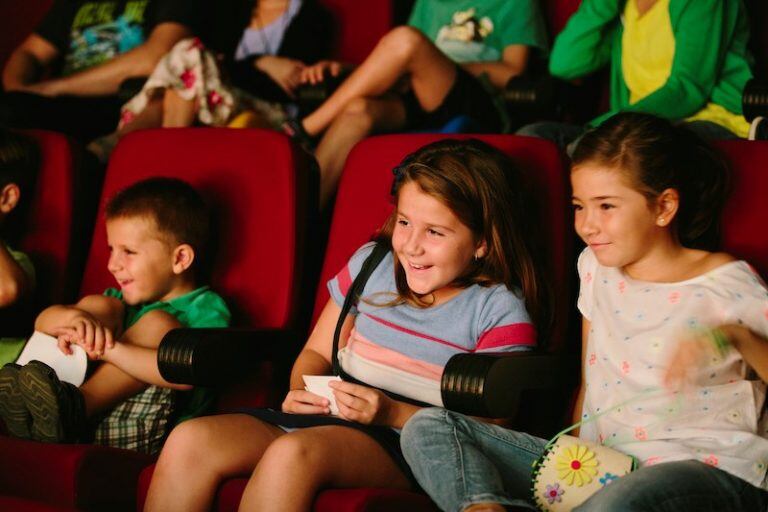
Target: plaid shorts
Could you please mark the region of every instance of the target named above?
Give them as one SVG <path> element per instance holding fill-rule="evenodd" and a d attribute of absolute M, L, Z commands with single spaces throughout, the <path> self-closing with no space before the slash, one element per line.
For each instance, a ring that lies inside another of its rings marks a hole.
<path fill-rule="evenodd" d="M 97 424 L 94 434 L 94 444 L 122 448 L 150 454 L 158 452 L 161 448 L 169 427 L 176 394 L 174 390 L 155 386 L 150 386 L 143 391 L 126 400 L 111 411 Z"/>

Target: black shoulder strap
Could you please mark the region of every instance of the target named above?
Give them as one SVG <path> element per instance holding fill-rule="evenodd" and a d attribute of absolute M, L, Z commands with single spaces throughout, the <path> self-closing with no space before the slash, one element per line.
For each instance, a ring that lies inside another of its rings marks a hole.
<path fill-rule="evenodd" d="M 370 276 L 386 255 L 390 251 L 391 247 L 389 243 L 378 239 L 372 252 L 363 263 L 361 269 L 349 289 L 339 316 L 334 334 L 332 353 L 332 366 L 334 375 L 339 376 L 345 381 L 363 385 L 370 386 L 348 374 L 342 369 L 338 359 L 338 349 L 342 327 L 351 307 L 357 303 Z M 384 393 L 393 399 L 422 407 L 428 407 L 432 405 L 381 389 Z"/>
<path fill-rule="evenodd" d="M 340 376 L 347 381 L 346 376 L 340 366 L 338 359 L 338 351 L 341 332 L 342 327 L 351 308 L 358 302 L 366 283 L 375 269 L 385 257 L 390 250 L 389 244 L 380 240 L 377 240 L 372 252 L 364 261 L 360 270 L 348 291 L 341 309 L 334 334 L 332 354 L 332 364 L 334 375 Z"/>

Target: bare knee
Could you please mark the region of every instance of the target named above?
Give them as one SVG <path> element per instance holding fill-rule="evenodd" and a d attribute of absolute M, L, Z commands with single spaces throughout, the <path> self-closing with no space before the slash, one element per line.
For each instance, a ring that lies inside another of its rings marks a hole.
<path fill-rule="evenodd" d="M 387 53 L 405 58 L 409 58 L 413 55 L 424 45 L 432 44 L 423 33 L 419 30 L 409 26 L 399 26 L 388 32 L 380 41 L 379 45 L 386 49 Z"/>
<path fill-rule="evenodd" d="M 370 130 L 373 126 L 375 122 L 375 111 L 373 101 L 363 97 L 364 98 L 355 98 L 349 101 L 342 111 L 342 115 L 343 121 L 340 122 L 342 126 L 350 126 L 350 122 L 357 129 L 365 129 Z"/>
<path fill-rule="evenodd" d="M 187 420 L 175 427 L 170 434 L 162 450 L 158 464 L 162 466 L 172 466 L 180 469 L 197 467 L 199 461 L 206 458 L 216 441 L 209 428 L 205 418 Z"/>
<path fill-rule="evenodd" d="M 314 472 L 319 473 L 326 464 L 331 454 L 326 452 L 324 446 L 311 436 L 301 435 L 301 431 L 294 434 L 287 434 L 273 441 L 264 454 L 262 461 L 268 465 L 278 464 L 285 467 L 292 468 L 299 467 L 306 473 Z"/>

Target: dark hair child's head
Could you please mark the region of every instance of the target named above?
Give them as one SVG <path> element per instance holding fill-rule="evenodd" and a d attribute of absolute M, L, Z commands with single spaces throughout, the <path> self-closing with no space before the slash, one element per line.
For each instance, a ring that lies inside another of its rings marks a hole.
<path fill-rule="evenodd" d="M 4 237 L 15 238 L 23 232 L 25 225 L 23 221 L 31 205 L 31 196 L 34 190 L 40 162 L 40 154 L 38 145 L 33 139 L 20 133 L 0 128 L 0 191 L 10 184 L 15 184 L 19 190 L 19 203 L 9 215 L 4 223 Z"/>
<path fill-rule="evenodd" d="M 189 244 L 195 252 L 195 268 L 199 270 L 201 262 L 206 264 L 211 225 L 210 213 L 200 194 L 189 184 L 181 180 L 173 178 L 158 177 L 140 181 L 120 191 L 106 205 L 106 219 L 129 218 L 136 217 L 150 219 L 154 222 L 159 234 L 170 246 L 177 246 L 181 244 Z"/>
<path fill-rule="evenodd" d="M 526 217 L 520 172 L 508 157 L 490 145 L 477 140 L 456 140 L 448 139 L 429 144 L 407 156 L 395 170 L 395 180 L 392 191 L 396 201 L 402 185 L 412 182 L 417 184 L 421 190 L 447 206 L 461 222 L 469 228 L 477 242 L 485 242 L 487 251 L 484 257 L 474 260 L 464 274 L 457 279 L 454 285 L 460 287 L 477 284 L 486 286 L 501 283 L 512 289 L 518 288 L 522 290 L 528 310 L 537 326 L 543 327 L 546 309 L 546 296 L 532 257 L 529 238 L 524 228 Z M 396 283 L 400 296 L 416 304 L 424 304 L 408 287 L 404 270 L 395 257 Z M 395 211 L 387 221 L 383 230 L 384 235 L 391 238 L 397 218 Z"/>
<path fill-rule="evenodd" d="M 728 169 L 721 157 L 708 143 L 683 126 L 677 126 L 666 120 L 649 114 L 633 113 L 620 113 L 610 118 L 597 128 L 585 134 L 578 144 L 572 157 L 572 169 L 587 164 L 595 164 L 616 170 L 624 174 L 630 185 L 647 197 L 651 203 L 666 189 L 675 189 L 679 195 L 679 207 L 672 228 L 681 244 L 688 247 L 699 247 L 712 244 L 728 189 Z"/>

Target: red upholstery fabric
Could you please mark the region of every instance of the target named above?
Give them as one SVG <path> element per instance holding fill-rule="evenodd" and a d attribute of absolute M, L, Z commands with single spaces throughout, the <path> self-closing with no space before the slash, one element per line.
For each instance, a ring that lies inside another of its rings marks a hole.
<path fill-rule="evenodd" d="M 13 51 L 36 26 L 48 9 L 53 0 L 0 0 L 0 27 L 0 70 L 4 66 L 7 59 Z"/>
<path fill-rule="evenodd" d="M 34 137 L 39 144 L 41 153 L 41 162 L 35 194 L 32 199 L 34 206 L 30 211 L 27 232 L 20 245 L 21 249 L 29 254 L 35 264 L 38 286 L 36 291 L 39 305 L 73 300 L 76 289 L 74 283 L 78 276 L 72 274 L 74 264 L 79 266 L 79 262 L 72 261 L 72 243 L 83 244 L 87 243 L 86 239 L 72 240 L 75 222 L 86 222 L 86 219 L 74 219 L 75 183 L 75 155 L 69 140 L 61 134 L 39 130 L 25 132 Z"/>
<path fill-rule="evenodd" d="M 765 195 L 768 190 L 768 141 L 729 140 L 716 142 L 717 147 L 722 150 L 732 168 L 732 191 L 724 211 L 721 226 L 721 246 L 722 250 L 744 259 L 754 266 L 764 278 L 768 278 L 768 239 L 765 235 L 766 218 L 768 220 L 768 202 Z"/>
<path fill-rule="evenodd" d="M 296 191 L 297 177 L 284 169 L 294 169 L 306 175 L 307 170 L 303 158 L 295 152 L 288 138 L 271 130 L 193 129 L 149 130 L 133 133 L 123 139 L 112 155 L 104 184 L 93 240 L 81 289 L 82 294 L 99 293 L 116 283 L 106 268 L 108 257 L 104 213 L 105 203 L 118 191 L 139 180 L 154 176 L 170 176 L 182 178 L 197 188 L 213 207 L 218 227 L 219 252 L 216 256 L 212 285 L 237 311 L 236 325 L 269 328 L 285 327 L 295 320 L 297 293 L 294 277 L 301 270 L 296 243 L 296 212 L 307 204 L 307 190 Z"/>
<path fill-rule="evenodd" d="M 39 502 L 27 500 L 10 496 L 0 496 L 0 510 L 18 512 L 67 512 L 69 511 L 76 512 L 77 509 L 66 507 L 60 507 Z"/>
<path fill-rule="evenodd" d="M 550 39 L 554 39 L 564 27 L 570 17 L 578 8 L 582 0 L 544 0 L 543 7 L 545 12 L 548 30 L 549 28 Z"/>
<path fill-rule="evenodd" d="M 130 505 L 134 502 L 136 477 L 139 471 L 151 461 L 151 457 L 124 450 L 94 446 L 45 444 L 0 436 L 0 493 L 60 506 L 67 506 L 82 509 L 99 508 L 105 510 L 121 505 Z M 20 510 L 49 510 L 44 508 L 35 508 L 31 506 Z M 0 499 L 0 510 L 17 510 L 13 508 L 4 508 Z"/>
<path fill-rule="evenodd" d="M 348 158 L 335 204 L 331 229 L 315 303 L 315 321 L 329 297 L 325 283 L 343 267 L 353 252 L 373 235 L 374 231 L 381 226 L 392 207 L 389 194 L 392 178 L 391 169 L 399 163 L 405 155 L 426 144 L 447 137 L 439 134 L 411 134 L 407 135 L 389 135 L 366 139 L 355 147 Z M 532 185 L 544 205 L 567 205 L 569 201 L 566 182 L 567 176 L 560 152 L 550 142 L 534 138 L 499 135 L 481 135 L 476 137 L 504 151 L 533 179 Z M 571 246 L 571 223 L 568 207 L 554 207 L 532 214 L 530 221 L 549 228 L 544 241 L 552 249 L 550 254 L 540 256 L 552 259 L 550 275 L 558 290 L 556 309 L 558 322 L 554 340 L 562 339 L 567 322 L 569 307 L 569 277 Z M 455 138 L 471 138 L 465 135 Z"/>
<path fill-rule="evenodd" d="M 284 135 L 272 131 L 213 129 L 167 129 L 138 132 L 124 138 L 114 152 L 105 179 L 98 220 L 82 286 L 82 294 L 99 293 L 115 283 L 106 268 L 108 254 L 103 210 L 106 202 L 117 191 L 139 180 L 154 176 L 180 177 L 195 186 L 213 206 L 220 245 L 212 281 L 215 289 L 224 295 L 237 315 L 238 325 L 269 328 L 289 328 L 297 321 L 299 292 L 306 255 L 303 238 L 316 192 L 310 189 L 311 176 L 307 162 Z M 73 505 L 110 500 L 133 507 L 138 474 L 151 459 L 130 452 L 87 445 L 54 445 L 28 442 L 2 437 L 0 441 L 0 494 L 9 494 L 58 504 Z M 269 372 L 255 371 L 261 387 L 250 385 L 251 401 L 264 405 L 264 389 L 269 389 Z M 50 474 L 40 470 L 40 461 L 45 461 Z"/>
<path fill-rule="evenodd" d="M 389 31 L 393 24 L 393 13 L 392 0 L 320 0 L 335 15 L 337 36 L 336 47 L 334 51 L 334 57 L 344 62 L 355 64 L 360 64 L 368 55 L 382 36 Z"/>

